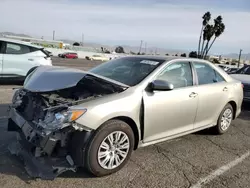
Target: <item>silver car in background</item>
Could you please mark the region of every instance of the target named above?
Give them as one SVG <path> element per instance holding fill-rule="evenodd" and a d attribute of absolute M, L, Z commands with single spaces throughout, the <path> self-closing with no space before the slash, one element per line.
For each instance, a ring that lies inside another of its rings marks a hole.
<path fill-rule="evenodd" d="M 233 76 L 233 78 L 242 82 L 243 86 L 244 95 L 243 100 L 247 102 L 250 102 L 250 65 L 247 65 L 238 70 L 232 73 L 229 73 L 232 78 Z"/>
<path fill-rule="evenodd" d="M 133 150 L 212 127 L 216 133 L 223 134 L 228 130 L 233 119 L 239 116 L 243 99 L 243 91 L 241 82 L 234 79 L 218 67 L 209 62 L 204 60 L 184 58 L 172 58 L 148 56 L 133 56 L 120 58 L 102 64 L 87 72 L 61 67 L 39 67 L 26 78 L 23 88 L 16 91 L 14 95 L 10 111 L 10 117 L 8 127 L 9 131 L 19 131 L 18 141 L 13 142 L 9 147 L 11 153 L 22 157 L 27 171 L 31 176 L 52 179 L 66 170 L 75 170 L 79 167 L 83 167 L 96 176 L 104 176 L 120 170 L 127 162 Z"/>

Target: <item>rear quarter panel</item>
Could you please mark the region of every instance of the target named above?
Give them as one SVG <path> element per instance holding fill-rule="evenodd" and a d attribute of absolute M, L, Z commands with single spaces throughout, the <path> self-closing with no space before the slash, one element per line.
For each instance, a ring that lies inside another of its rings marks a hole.
<path fill-rule="evenodd" d="M 241 108 L 243 101 L 243 90 L 242 83 L 236 80 L 231 80 L 233 81 L 229 82 L 230 90 L 229 95 L 229 99 L 230 101 L 234 101 L 236 104 L 236 117 L 238 117 L 238 116 L 241 112 Z"/>
<path fill-rule="evenodd" d="M 211 63 L 209 64 L 214 67 L 214 69 L 218 71 L 225 79 L 227 83 L 226 84 L 226 85 L 229 89 L 228 98 L 228 102 L 233 101 L 236 103 L 236 118 L 241 112 L 241 108 L 243 100 L 243 90 L 241 82 L 233 78 L 223 70 L 217 66 Z"/>

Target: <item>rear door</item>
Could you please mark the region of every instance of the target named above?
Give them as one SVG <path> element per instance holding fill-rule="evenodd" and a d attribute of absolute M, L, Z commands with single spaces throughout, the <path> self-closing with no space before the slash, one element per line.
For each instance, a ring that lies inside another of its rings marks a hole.
<path fill-rule="evenodd" d="M 5 42 L 4 45 L 3 65 L 2 70 L 2 75 L 5 77 L 21 77 L 26 76 L 27 73 L 30 68 L 40 65 L 39 64 L 32 52 L 32 47 L 30 47 L 26 45 L 15 43 L 9 42 Z"/>
<path fill-rule="evenodd" d="M 201 128 L 201 127 L 210 125 L 216 123 L 219 115 L 226 104 L 227 104 L 229 96 L 230 90 L 230 84 L 226 82 L 222 76 L 214 69 L 207 63 L 201 62 L 193 62 L 194 70 L 196 71 L 197 75 L 198 84 L 197 87 L 197 92 L 199 99 L 198 107 L 195 122 L 194 128 Z"/>
<path fill-rule="evenodd" d="M 3 61 L 3 43 L 4 42 L 0 41 L 0 77 L 2 77 Z"/>

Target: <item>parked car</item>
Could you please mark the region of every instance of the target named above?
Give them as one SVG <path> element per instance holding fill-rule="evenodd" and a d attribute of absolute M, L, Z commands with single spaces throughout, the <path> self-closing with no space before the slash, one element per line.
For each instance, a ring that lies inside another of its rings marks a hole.
<path fill-rule="evenodd" d="M 99 55 L 94 55 L 90 57 L 90 60 L 101 61 L 109 61 L 110 59 L 110 58 L 105 56 Z"/>
<path fill-rule="evenodd" d="M 78 54 L 73 52 L 64 52 L 66 53 L 58 54 L 58 57 L 70 59 L 77 59 L 78 58 Z"/>
<path fill-rule="evenodd" d="M 223 70 L 227 72 L 230 68 L 229 66 L 223 65 L 218 65 L 219 67 L 223 69 Z"/>
<path fill-rule="evenodd" d="M 87 60 L 91 60 L 89 56 L 85 56 L 86 61 Z"/>
<path fill-rule="evenodd" d="M 62 67 L 40 67 L 27 77 L 23 88 L 16 90 L 13 96 L 8 127 L 8 131 L 19 131 L 19 141 L 12 143 L 9 147 L 11 153 L 22 157 L 29 175 L 33 177 L 53 178 L 66 170 L 76 171 L 77 167 L 83 167 L 96 176 L 102 176 L 114 173 L 122 168 L 128 161 L 133 150 L 212 127 L 217 134 L 223 134 L 229 130 L 232 120 L 240 115 L 243 96 L 243 91 L 241 82 L 234 79 L 221 69 L 209 62 L 204 60 L 184 58 L 145 56 L 133 56 L 131 57 L 124 57 L 107 62 L 92 69 L 88 72 Z"/>
<path fill-rule="evenodd" d="M 244 86 L 243 91 L 244 89 L 244 101 L 250 101 L 250 65 L 247 65 L 243 67 L 235 72 L 229 75 L 236 79 L 240 81 L 241 81 Z"/>
<path fill-rule="evenodd" d="M 13 40 L 5 38 L 0 38 L 0 78 L 11 78 L 20 80 L 24 80 L 27 75 L 28 74 L 37 67 L 41 65 L 52 65 L 52 61 L 50 57 L 42 47 L 40 47 L 20 41 L 16 40 Z"/>
<path fill-rule="evenodd" d="M 230 74 L 234 73 L 238 70 L 240 69 L 237 68 L 229 68 L 226 72 Z"/>

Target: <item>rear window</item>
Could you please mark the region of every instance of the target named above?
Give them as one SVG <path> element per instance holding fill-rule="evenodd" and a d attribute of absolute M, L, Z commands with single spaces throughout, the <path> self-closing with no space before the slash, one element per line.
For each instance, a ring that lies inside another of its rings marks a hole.
<path fill-rule="evenodd" d="M 21 54 L 25 54 L 37 51 L 39 51 L 39 49 L 37 48 L 25 45 L 16 43 L 6 42 L 5 51 L 4 49 L 5 54 L 17 54 L 15 55 Z"/>

